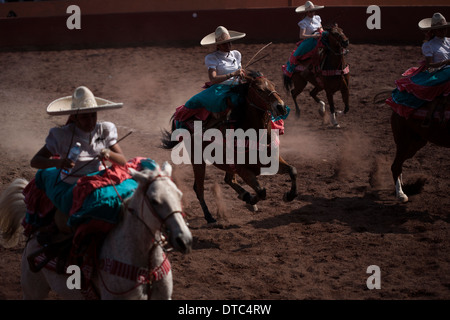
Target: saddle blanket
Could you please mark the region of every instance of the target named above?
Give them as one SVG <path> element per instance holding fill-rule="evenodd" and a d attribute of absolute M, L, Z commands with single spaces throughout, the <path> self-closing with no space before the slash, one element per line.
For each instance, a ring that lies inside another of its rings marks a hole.
<path fill-rule="evenodd" d="M 320 70 L 320 73 L 324 76 L 335 76 L 344 75 L 349 73 L 349 65 L 348 65 L 342 70 Z M 307 65 L 297 65 L 294 70 L 296 71 L 294 72 L 301 72 L 305 70 L 309 66 Z M 285 72 L 286 68 L 285 64 L 283 67 L 283 72 Z"/>
<path fill-rule="evenodd" d="M 203 108 L 193 109 L 189 109 L 182 105 L 175 110 L 174 119 L 177 129 L 184 128 L 188 130 L 192 133 L 194 130 L 194 121 L 204 121 L 210 116 L 211 112 Z M 271 123 L 271 129 L 278 129 L 280 135 L 284 135 L 284 121 L 288 116 L 291 108 L 287 107 L 288 113 L 284 116 L 280 116 L 276 118 L 272 116 Z M 223 114 L 224 115 L 230 111 L 228 108 Z"/>
<path fill-rule="evenodd" d="M 403 105 L 395 103 L 391 97 L 385 101 L 392 109 L 395 112 L 399 115 L 407 119 L 409 118 L 420 119 L 425 119 L 429 111 L 429 108 L 425 107 L 417 109 Z M 441 109 L 434 112 L 433 117 L 434 119 L 439 120 L 444 119 L 442 120 L 448 121 L 450 118 L 450 110 L 446 110 L 442 113 Z"/>

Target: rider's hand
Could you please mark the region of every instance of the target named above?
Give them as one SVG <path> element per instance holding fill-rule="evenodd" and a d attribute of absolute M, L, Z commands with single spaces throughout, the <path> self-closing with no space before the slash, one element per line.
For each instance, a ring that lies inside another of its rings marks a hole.
<path fill-rule="evenodd" d="M 110 149 L 109 149 L 106 148 L 102 149 L 99 155 L 100 159 L 104 160 L 108 160 L 110 157 Z"/>
<path fill-rule="evenodd" d="M 233 77 L 237 77 L 236 76 L 241 78 L 245 77 L 245 73 L 244 69 L 239 69 L 235 71 L 232 74 Z"/>
<path fill-rule="evenodd" d="M 62 158 L 64 159 L 59 159 L 59 168 L 62 169 L 70 169 L 74 167 L 75 165 L 75 163 L 71 160 L 67 158 Z"/>

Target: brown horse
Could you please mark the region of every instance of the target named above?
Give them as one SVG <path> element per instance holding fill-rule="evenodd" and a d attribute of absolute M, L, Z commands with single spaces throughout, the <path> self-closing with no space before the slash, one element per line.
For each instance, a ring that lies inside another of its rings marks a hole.
<path fill-rule="evenodd" d="M 342 29 L 336 25 L 326 29 L 319 40 L 323 46 L 323 50 L 320 54 L 320 65 L 315 71 L 311 61 L 314 57 L 310 58 L 303 63 L 304 71 L 294 71 L 291 78 L 283 73 L 284 86 L 286 90 L 290 92 L 295 104 L 296 110 L 296 116 L 300 118 L 300 108 L 297 102 L 297 97 L 304 89 L 309 81 L 314 87 L 310 93 L 311 97 L 320 105 L 319 112 L 323 118 L 325 114 L 325 103 L 316 96 L 320 91 L 325 90 L 330 110 L 330 116 L 331 122 L 335 127 L 339 127 L 336 118 L 336 113 L 333 96 L 337 91 L 341 92 L 342 98 L 345 105 L 344 114 L 349 111 L 349 68 L 344 57 L 347 51 L 345 48 L 349 45 L 349 41 Z M 294 87 L 291 91 L 292 86 Z"/>
<path fill-rule="evenodd" d="M 256 132 L 266 132 L 267 136 L 258 139 L 256 144 L 258 149 L 262 148 L 269 153 L 276 152 L 279 148 L 273 148 L 274 143 L 266 143 L 271 140 L 271 116 L 287 115 L 287 108 L 280 96 L 276 91 L 274 84 L 258 72 L 249 72 L 242 83 L 235 86 L 245 99 L 245 104 L 233 107 L 232 120 L 225 121 L 215 127 L 222 132 L 228 131 L 230 122 L 237 133 L 238 129 L 246 133 L 252 130 Z M 231 140 L 226 138 L 222 141 L 214 141 L 221 143 L 221 148 L 225 149 L 225 145 L 232 143 L 234 151 L 234 158 L 230 165 L 228 161 L 212 161 L 213 165 L 226 172 L 224 181 L 238 193 L 238 198 L 251 205 L 255 205 L 260 199 L 266 199 L 266 189 L 261 186 L 257 179 L 267 163 L 262 164 L 261 157 L 255 161 L 250 160 L 250 148 L 241 148 L 234 143 L 234 136 Z M 209 210 L 204 198 L 204 184 L 206 165 L 204 157 L 199 161 L 195 161 L 194 141 L 190 154 L 190 161 L 193 167 L 195 181 L 194 190 L 202 208 L 204 216 L 208 223 L 216 222 Z M 284 197 L 285 201 L 292 201 L 297 195 L 297 187 L 296 182 L 297 170 L 275 153 L 278 166 L 277 170 L 270 174 L 289 174 L 291 181 L 290 191 L 285 193 Z M 173 149 L 179 142 L 171 139 L 175 127 L 172 121 L 172 132 L 165 131 L 161 140 L 163 149 Z M 236 173 L 255 191 L 257 195 L 252 195 L 236 182 Z M 202 155 L 213 142 L 203 140 L 201 147 Z M 244 161 L 236 161 L 239 150 L 249 158 Z M 195 133 L 190 132 L 188 138 L 194 138 Z"/>
<path fill-rule="evenodd" d="M 391 126 L 396 146 L 396 155 L 391 167 L 392 174 L 395 185 L 397 198 L 403 202 L 408 202 L 408 197 L 403 191 L 401 177 L 403 164 L 406 160 L 411 158 L 423 147 L 429 142 L 446 148 L 450 148 L 450 126 L 447 118 L 445 120 L 445 110 L 450 107 L 450 99 L 440 97 L 438 101 L 428 103 L 413 114 L 407 119 L 393 112 L 391 116 Z M 424 125 L 424 119 L 417 117 L 418 112 L 424 113 L 428 116 L 433 115 L 429 125 Z"/>

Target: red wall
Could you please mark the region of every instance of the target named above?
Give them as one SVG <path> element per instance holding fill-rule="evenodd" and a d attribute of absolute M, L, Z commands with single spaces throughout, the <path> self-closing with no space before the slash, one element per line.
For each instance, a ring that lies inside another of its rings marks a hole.
<path fill-rule="evenodd" d="M 65 26 L 69 14 L 61 16 L 4 18 L 0 19 L 0 48 L 4 50 L 19 49 L 51 49 L 110 46 L 158 44 L 175 46 L 180 45 L 198 45 L 202 37 L 211 32 L 219 25 L 223 25 L 232 30 L 247 32 L 247 38 L 239 41 L 264 43 L 273 42 L 295 42 L 299 39 L 297 23 L 302 16 L 295 12 L 295 7 L 287 8 L 238 9 L 222 10 L 196 10 L 197 18 L 193 18 L 192 11 L 172 12 L 140 12 L 81 15 L 81 30 L 70 30 Z M 421 44 L 423 35 L 416 25 L 424 17 L 431 17 L 434 12 L 440 12 L 450 20 L 450 6 L 425 6 L 421 7 L 391 6 L 381 7 L 381 30 L 369 30 L 366 26 L 367 19 L 370 15 L 366 13 L 367 6 L 341 6 L 337 7 L 327 6 L 320 14 L 324 23 L 338 22 L 352 43 L 371 42 Z"/>

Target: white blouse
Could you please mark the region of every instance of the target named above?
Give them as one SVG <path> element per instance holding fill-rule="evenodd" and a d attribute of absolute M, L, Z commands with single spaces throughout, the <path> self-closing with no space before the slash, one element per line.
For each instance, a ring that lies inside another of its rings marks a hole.
<path fill-rule="evenodd" d="M 425 57 L 432 57 L 434 63 L 444 61 L 450 59 L 450 39 L 446 37 L 443 38 L 436 37 L 426 42 L 422 46 L 422 52 Z"/>
<path fill-rule="evenodd" d="M 240 52 L 236 50 L 233 50 L 229 52 L 223 52 L 218 50 L 214 52 L 209 54 L 205 58 L 205 64 L 208 69 L 215 69 L 218 75 L 223 75 L 231 73 L 241 68 L 241 61 L 242 57 Z M 231 78 L 221 83 L 231 83 L 235 79 Z"/>
<path fill-rule="evenodd" d="M 302 20 L 298 23 L 298 25 L 301 29 L 305 29 L 306 36 L 307 35 L 313 35 L 321 26 L 321 20 L 320 16 L 316 15 L 315 15 L 311 18 L 307 16 Z"/>
<path fill-rule="evenodd" d="M 58 155 L 63 158 L 67 156 L 69 150 L 76 142 L 80 142 L 82 151 L 77 162 L 72 170 L 74 176 L 69 176 L 65 178 L 63 173 L 64 182 L 71 184 L 75 183 L 78 179 L 81 176 L 101 170 L 103 167 L 100 160 L 97 158 L 93 160 L 99 154 L 103 148 L 109 148 L 117 143 L 118 134 L 116 126 L 110 122 L 97 122 L 95 129 L 91 132 L 87 133 L 79 129 L 73 123 L 60 127 L 51 128 L 46 139 L 46 148 L 54 155 Z M 90 160 L 92 162 L 86 165 Z M 80 167 L 81 169 L 77 171 Z"/>

